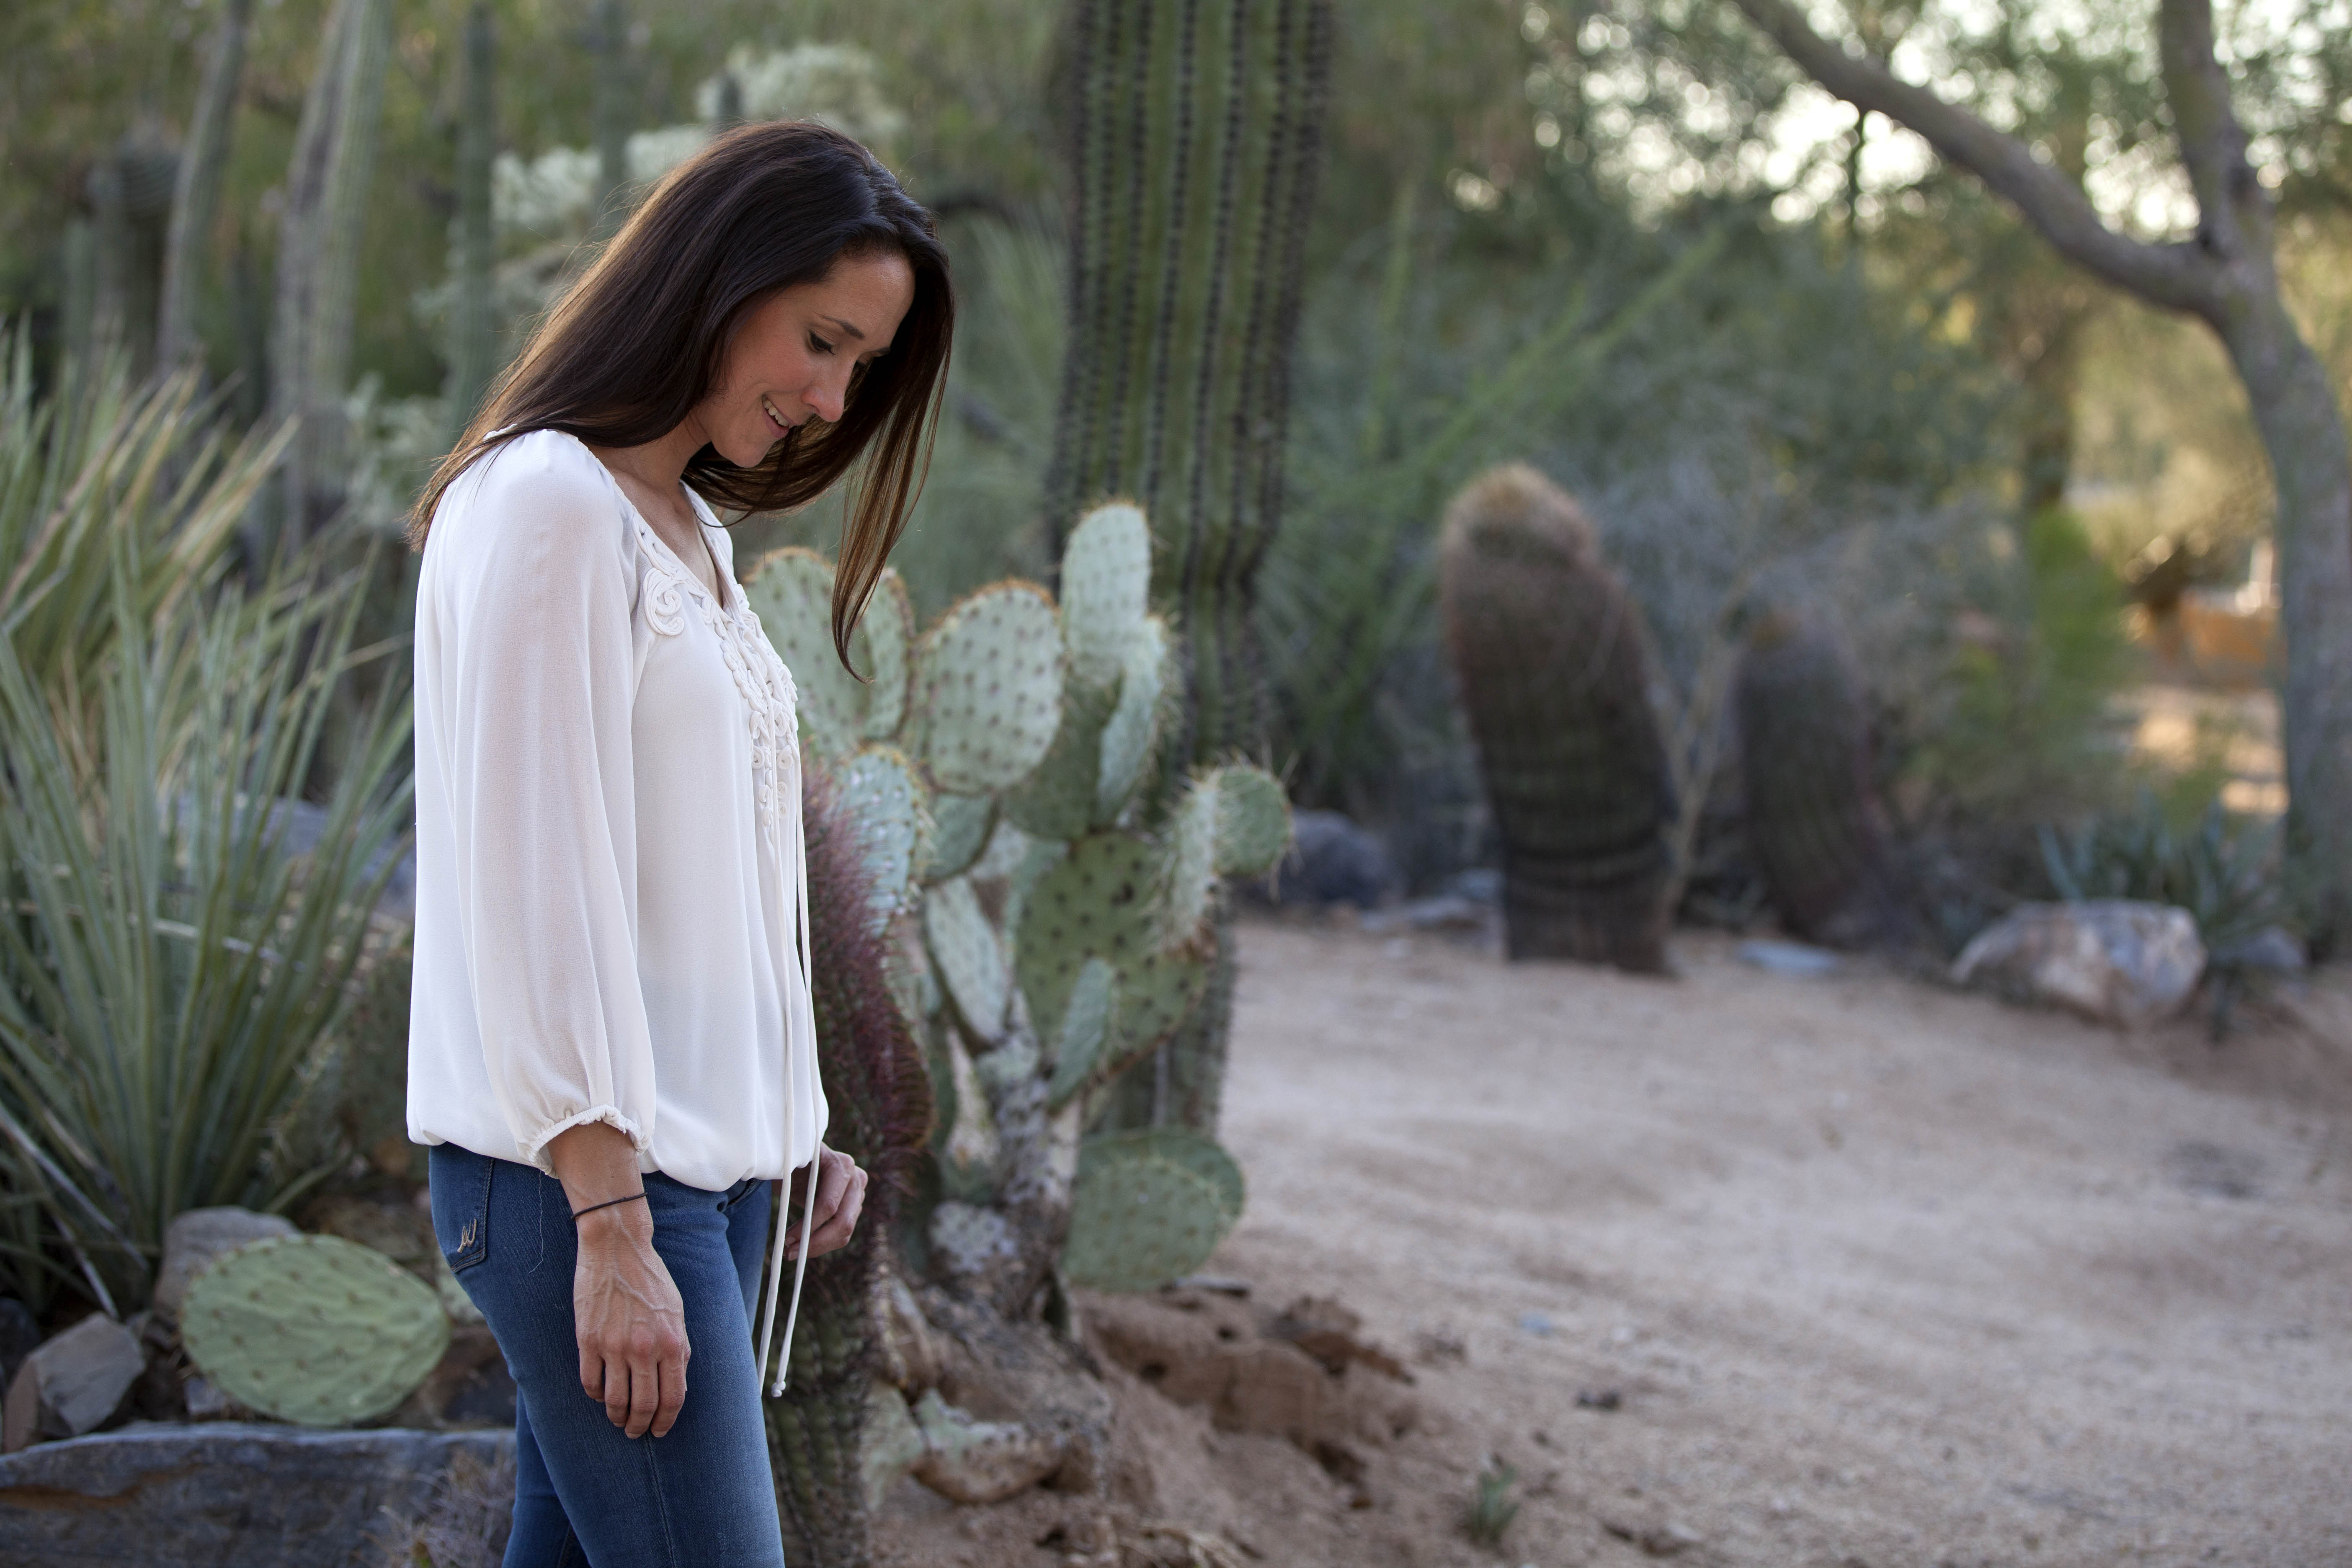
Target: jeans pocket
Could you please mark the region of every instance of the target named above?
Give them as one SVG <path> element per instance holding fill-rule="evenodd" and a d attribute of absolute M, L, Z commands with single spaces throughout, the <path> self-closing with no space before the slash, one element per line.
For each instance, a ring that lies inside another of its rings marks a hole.
<path fill-rule="evenodd" d="M 447 1142 L 432 1147 L 428 1160 L 432 1216 L 436 1240 L 453 1272 L 461 1272 L 487 1258 L 490 1190 L 496 1161 Z"/>

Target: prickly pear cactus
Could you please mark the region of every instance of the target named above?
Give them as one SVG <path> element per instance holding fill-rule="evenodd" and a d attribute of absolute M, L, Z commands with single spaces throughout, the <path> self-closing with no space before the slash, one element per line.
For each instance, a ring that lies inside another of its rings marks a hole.
<path fill-rule="evenodd" d="M 1738 673 L 1734 697 L 1740 737 L 1747 835 L 1774 907 L 1793 934 L 1832 946 L 1858 947 L 1901 940 L 1907 929 L 1881 807 L 1872 779 L 1868 724 L 1858 682 L 1835 638 L 1791 616 L 1779 612 L 1763 617 L 1751 635 Z"/>
<path fill-rule="evenodd" d="M 1574 501 L 1533 468 L 1515 464 L 1493 470 L 1471 483 L 1449 508 L 1440 545 L 1441 601 L 1448 642 L 1503 845 L 1507 946 L 1510 957 L 1569 957 L 1643 973 L 1663 971 L 1673 791 L 1664 747 L 1651 707 L 1645 632 L 1640 608 L 1600 556 L 1595 530 Z"/>
<path fill-rule="evenodd" d="M 226 1255 L 200 1275 L 189 1289 L 182 1312 L 181 1337 L 191 1360 L 208 1379 L 239 1403 L 281 1419 L 313 1427 L 347 1426 L 383 1415 L 399 1405 L 437 1365 L 448 1344 L 448 1321 L 434 1290 L 387 1258 L 366 1247 L 333 1237 L 299 1235 L 265 1238 Z"/>
<path fill-rule="evenodd" d="M 1098 1047 L 1094 1072 L 1115 1072 L 1167 1038 L 1197 1001 L 1207 978 L 1203 957 L 1196 947 L 1170 945 L 1166 914 L 1165 852 L 1149 839 L 1107 832 L 1077 841 L 1064 859 L 1045 873 L 1025 901 L 1015 945 L 1015 973 L 1034 1026 L 1044 1041 L 1058 1039 L 1078 978 L 1089 960 L 1101 959 L 1116 972 L 1119 984 L 1115 1032 Z"/>
<path fill-rule="evenodd" d="M 912 616 L 903 583 L 894 570 L 886 570 L 851 641 L 851 656 L 866 680 L 843 667 L 831 640 L 831 604 L 835 584 L 833 567 L 814 552 L 793 546 L 764 556 L 746 574 L 743 586 L 747 601 L 794 679 L 803 740 L 824 760 L 846 758 L 866 740 L 888 741 L 898 733 L 905 719 Z"/>
<path fill-rule="evenodd" d="M 1243 1175 L 1229 1156 L 1212 1140 L 1186 1130 L 1162 1129 L 1107 1134 L 1089 1139 L 1082 1147 L 1072 1197 L 1070 1233 L 1064 1266 L 1073 1284 L 1101 1289 L 1132 1291 L 1153 1289 L 1199 1268 L 1240 1215 L 1244 1199 Z"/>

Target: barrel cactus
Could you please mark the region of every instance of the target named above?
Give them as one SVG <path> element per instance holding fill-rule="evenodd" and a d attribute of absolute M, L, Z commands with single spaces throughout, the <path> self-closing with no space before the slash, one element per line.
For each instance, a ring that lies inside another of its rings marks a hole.
<path fill-rule="evenodd" d="M 290 1235 L 257 1240 L 215 1261 L 190 1285 L 181 1314 L 181 1334 L 191 1362 L 221 1390 L 249 1407 L 290 1422 L 313 1426 L 346 1426 L 379 1417 L 399 1405 L 438 1364 L 449 1342 L 448 1321 L 436 1292 L 388 1258 L 366 1247 L 331 1236 Z"/>
<path fill-rule="evenodd" d="M 1440 546 L 1441 602 L 1447 639 L 1502 843 L 1507 946 L 1510 957 L 1568 957 L 1648 973 L 1664 971 L 1674 793 L 1667 755 L 1650 701 L 1650 659 L 1643 614 L 1623 584 L 1601 559 L 1595 530 L 1574 500 L 1533 468 L 1514 463 L 1474 479 L 1448 509 Z"/>
<path fill-rule="evenodd" d="M 1759 619 L 1742 655 L 1735 691 L 1744 786 L 1747 837 L 1776 911 L 1793 934 L 1832 946 L 1862 947 L 1900 939 L 1907 928 L 1881 806 L 1873 780 L 1868 721 L 1859 684 L 1841 647 L 1828 632 L 1783 611 Z"/>
<path fill-rule="evenodd" d="M 773 1470 L 790 1561 L 842 1568 L 869 1561 L 863 1466 L 882 1347 L 873 1310 L 899 1204 L 915 1190 L 915 1168 L 931 1131 L 932 1100 L 921 1052 L 908 1020 L 892 1000 L 888 938 L 875 919 L 877 875 L 892 874 L 869 855 L 869 840 L 844 791 L 814 770 L 804 791 L 813 992 L 821 1072 L 832 1114 L 827 1142 L 856 1159 L 870 1173 L 865 1216 L 848 1247 L 809 1262 L 785 1395 L 764 1404 Z"/>

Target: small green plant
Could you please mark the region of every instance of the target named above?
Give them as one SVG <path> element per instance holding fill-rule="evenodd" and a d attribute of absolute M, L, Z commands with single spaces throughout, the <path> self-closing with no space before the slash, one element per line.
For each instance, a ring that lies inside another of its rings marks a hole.
<path fill-rule="evenodd" d="M 1471 1540 L 1481 1546 L 1498 1547 L 1520 1507 L 1508 1494 L 1518 1479 L 1517 1468 L 1498 1459 L 1492 1459 L 1475 1479 L 1472 1496 L 1465 1512 L 1464 1528 Z"/>

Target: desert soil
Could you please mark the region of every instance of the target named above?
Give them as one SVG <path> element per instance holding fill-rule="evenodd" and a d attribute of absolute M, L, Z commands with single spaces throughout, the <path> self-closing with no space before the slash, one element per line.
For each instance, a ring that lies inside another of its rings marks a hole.
<path fill-rule="evenodd" d="M 1157 1473 L 1148 1510 L 1235 1546 L 1238 1558 L 1301 1568 L 1676 1563 L 1952 1568 L 2017 1564 L 2352 1564 L 2352 974 L 2329 973 L 2265 1006 L 2217 1047 L 2193 1020 L 2134 1036 L 1961 994 L 1861 963 L 1822 979 L 1787 979 L 1742 964 L 1729 939 L 1681 937 L 1673 982 L 1553 963 L 1504 964 L 1486 942 L 1260 922 L 1246 925 L 1223 1135 L 1250 1178 L 1248 1214 L 1209 1266 L 1271 1309 L 1307 1294 L 1345 1301 L 1412 1367 L 1419 1421 L 1345 1484 L 1283 1439 L 1226 1431 L 1116 1372 L 1124 1423 Z M 991 1510 L 951 1510 L 903 1482 L 883 1535 L 888 1562 L 991 1568 L 1097 1561 L 1075 1501 L 1039 1491 Z M 1496 1550 L 1472 1544 L 1461 1523 L 1478 1473 L 1510 1465 L 1518 1511 Z"/>

